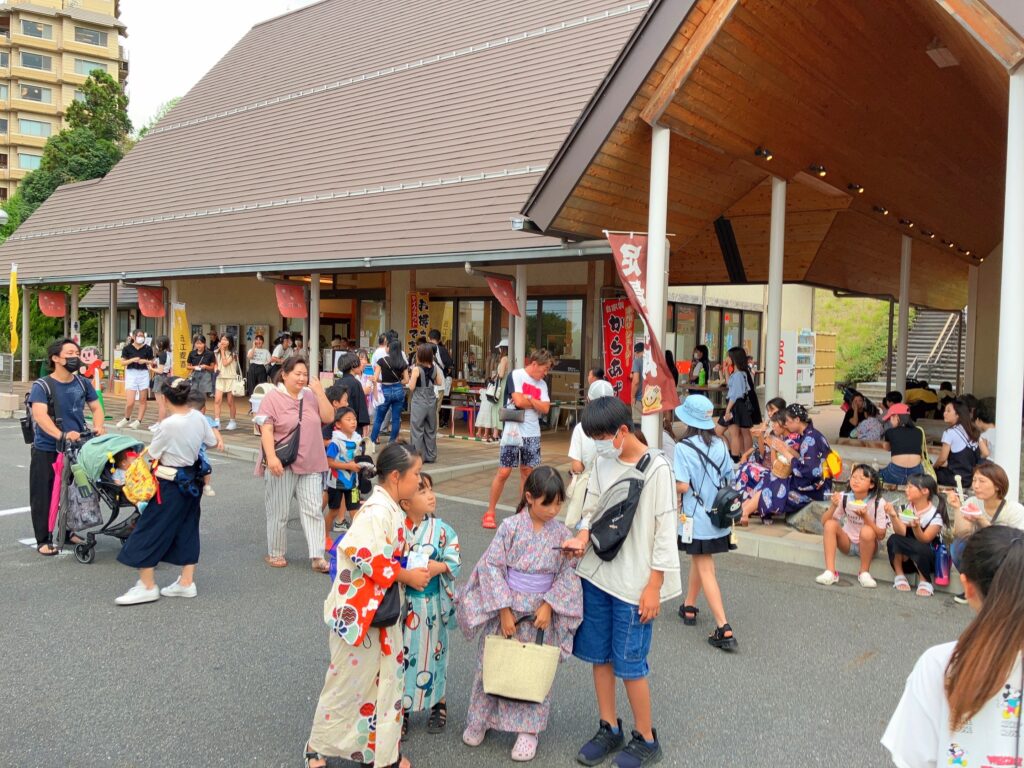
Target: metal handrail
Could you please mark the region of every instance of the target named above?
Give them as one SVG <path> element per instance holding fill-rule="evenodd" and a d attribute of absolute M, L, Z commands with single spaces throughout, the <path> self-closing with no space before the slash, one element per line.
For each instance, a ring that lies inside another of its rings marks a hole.
<path fill-rule="evenodd" d="M 927 370 L 929 374 L 941 358 L 961 319 L 961 313 L 950 313 L 942 329 L 925 360 L 919 364 L 914 372 L 914 376 L 919 376 L 922 370 Z M 960 365 L 959 359 L 956 366 Z M 915 357 L 915 364 L 918 358 Z M 910 368 L 908 365 L 908 373 Z"/>

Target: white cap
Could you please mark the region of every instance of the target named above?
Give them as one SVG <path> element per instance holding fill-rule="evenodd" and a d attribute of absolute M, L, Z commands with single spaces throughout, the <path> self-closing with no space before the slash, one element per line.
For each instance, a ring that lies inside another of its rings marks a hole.
<path fill-rule="evenodd" d="M 503 338 L 496 344 L 495 348 L 508 347 L 509 347 L 509 344 L 508 339 Z"/>
<path fill-rule="evenodd" d="M 589 402 L 602 397 L 615 397 L 615 390 L 611 383 L 605 380 L 596 380 L 590 386 L 587 395 Z"/>

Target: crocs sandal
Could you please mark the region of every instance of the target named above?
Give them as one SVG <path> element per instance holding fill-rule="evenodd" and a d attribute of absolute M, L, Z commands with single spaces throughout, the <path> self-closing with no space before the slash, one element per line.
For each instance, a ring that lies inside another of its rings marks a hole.
<path fill-rule="evenodd" d="M 481 745 L 485 738 L 487 730 L 486 728 L 467 726 L 462 735 L 463 743 L 471 747 L 477 747 Z"/>
<path fill-rule="evenodd" d="M 896 575 L 893 584 L 893 588 L 901 592 L 911 592 L 909 581 L 905 575 Z"/>
<path fill-rule="evenodd" d="M 434 705 L 431 709 L 427 725 L 427 730 L 428 734 L 438 734 L 443 732 L 445 728 L 447 719 L 447 714 L 446 703 L 442 701 Z"/>
<path fill-rule="evenodd" d="M 511 753 L 511 759 L 516 762 L 527 762 L 532 761 L 535 757 L 538 744 L 538 738 L 536 735 L 527 733 L 519 733 L 516 741 Z"/>
<path fill-rule="evenodd" d="M 681 605 L 678 612 L 685 626 L 695 626 L 697 615 L 700 611 L 697 607 L 690 605 Z"/>

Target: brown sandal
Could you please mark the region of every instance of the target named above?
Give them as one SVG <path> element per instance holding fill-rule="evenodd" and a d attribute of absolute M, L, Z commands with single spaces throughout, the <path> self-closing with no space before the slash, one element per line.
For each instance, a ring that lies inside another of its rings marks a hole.
<path fill-rule="evenodd" d="M 320 558 L 313 558 L 311 561 L 311 569 L 315 572 L 326 574 L 329 573 L 330 568 L 328 562 L 322 557 Z"/>
<path fill-rule="evenodd" d="M 288 566 L 287 560 L 282 556 L 272 556 L 268 555 L 264 557 L 265 562 L 271 567 L 278 568 L 282 568 Z"/>

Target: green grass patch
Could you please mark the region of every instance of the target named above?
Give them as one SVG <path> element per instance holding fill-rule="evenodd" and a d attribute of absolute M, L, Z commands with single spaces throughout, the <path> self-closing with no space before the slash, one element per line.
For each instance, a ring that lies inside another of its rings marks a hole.
<path fill-rule="evenodd" d="M 837 338 L 836 384 L 855 384 L 860 382 L 877 380 L 884 375 L 888 333 L 888 302 L 869 298 L 835 297 L 831 291 L 817 289 L 815 297 L 815 331 L 835 333 Z"/>

